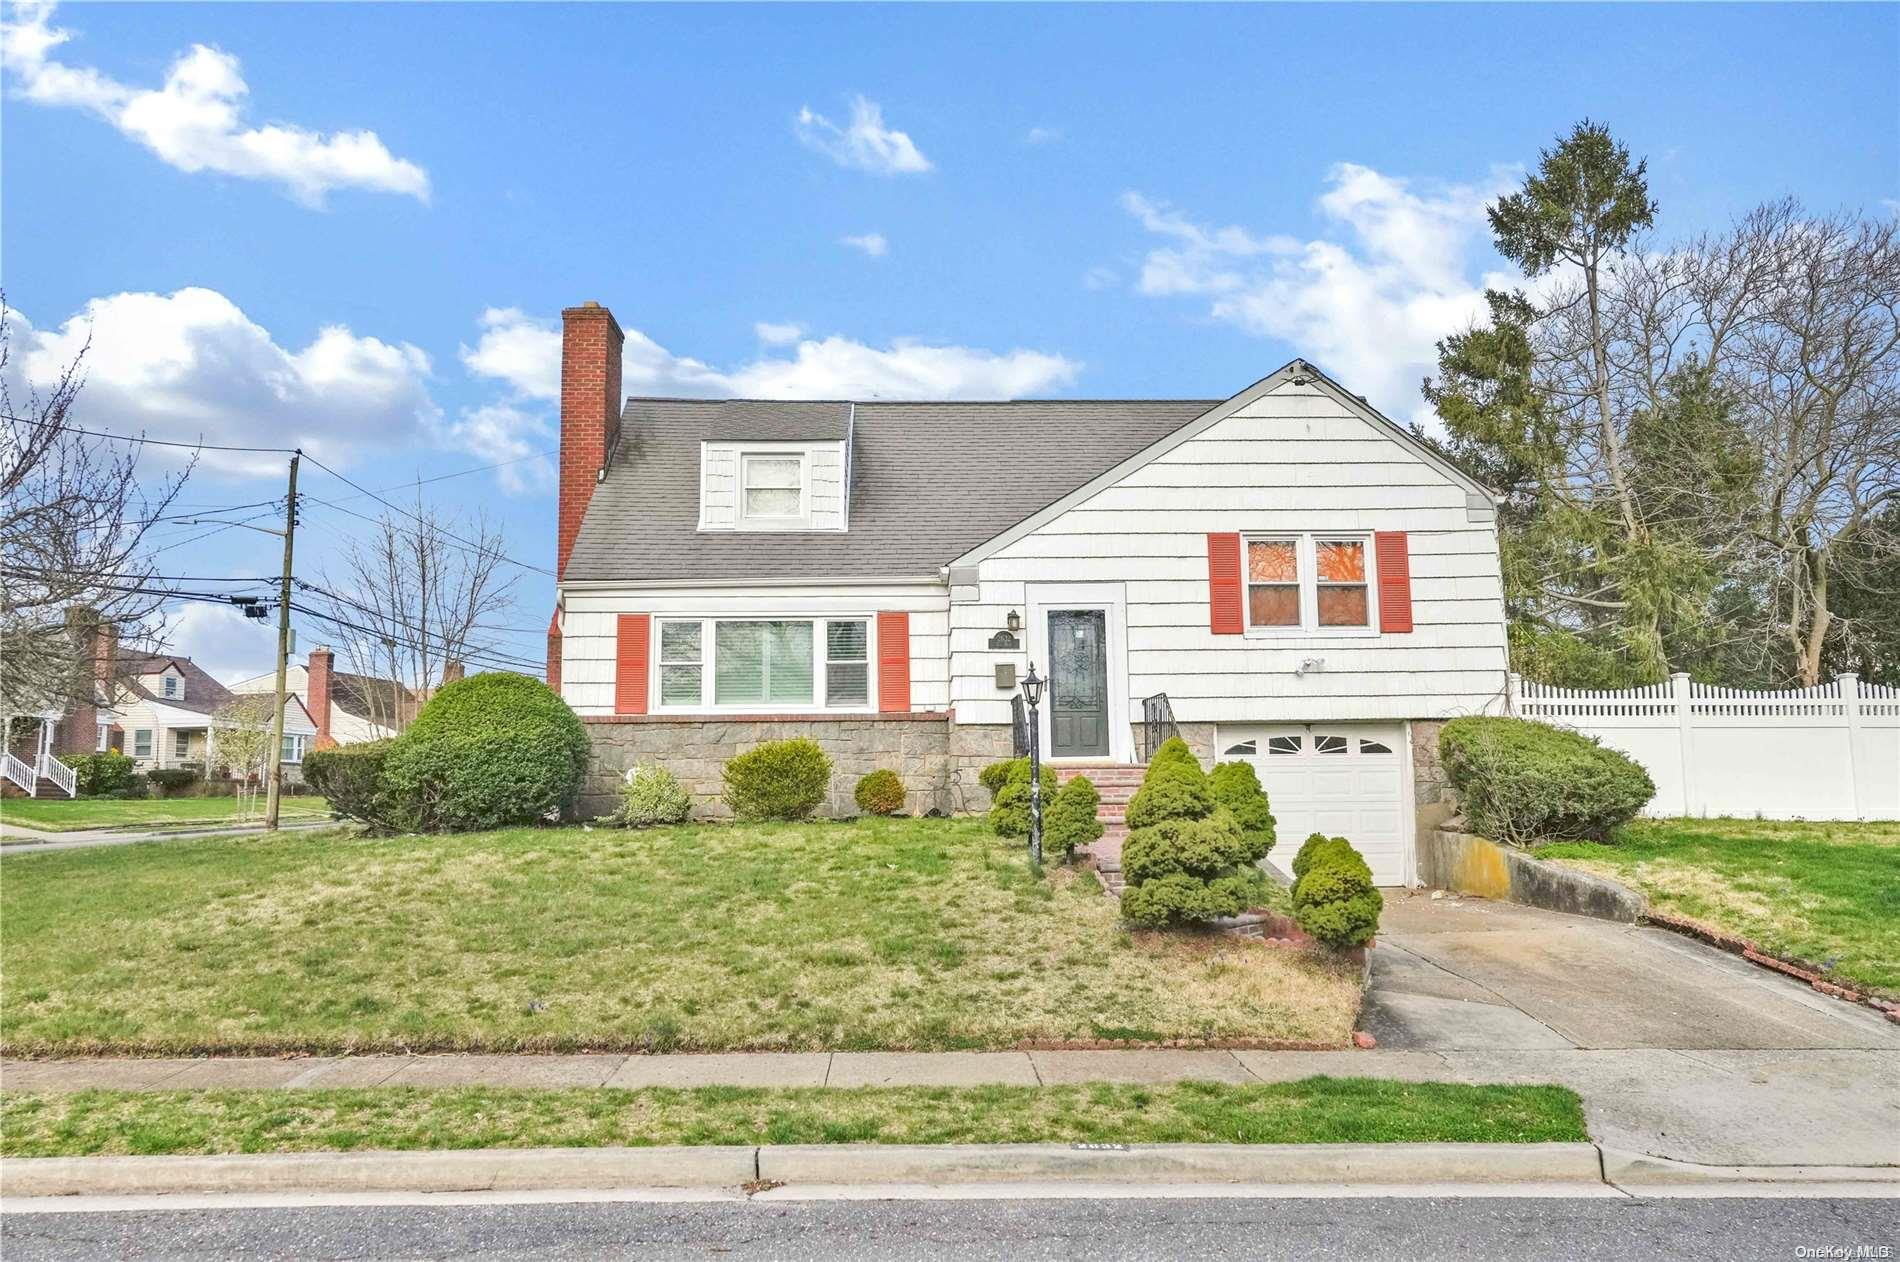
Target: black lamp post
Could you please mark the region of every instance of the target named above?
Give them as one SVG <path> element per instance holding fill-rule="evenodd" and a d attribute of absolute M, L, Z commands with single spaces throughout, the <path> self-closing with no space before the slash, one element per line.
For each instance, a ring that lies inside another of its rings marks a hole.
<path fill-rule="evenodd" d="M 1040 868 L 1042 860 L 1042 807 L 1041 796 L 1038 709 L 1046 681 L 1038 676 L 1032 661 L 1021 684 L 1028 711 L 1030 775 L 1030 856 L 1033 867 Z"/>

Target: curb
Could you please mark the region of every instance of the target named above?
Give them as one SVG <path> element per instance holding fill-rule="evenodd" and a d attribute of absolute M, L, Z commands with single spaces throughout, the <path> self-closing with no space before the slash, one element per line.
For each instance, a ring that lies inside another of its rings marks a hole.
<path fill-rule="evenodd" d="M 1891 1184 L 1900 1195 L 1900 1166 L 1726 1166 L 1704 1165 L 1600 1145 L 1603 1181 L 1614 1185 L 1774 1183 Z"/>
<path fill-rule="evenodd" d="M 1498 1144 L 1431 1143 L 1312 1145 L 847 1145 L 488 1150 L 431 1152 L 316 1153 L 159 1157 L 8 1158 L 0 1161 L 0 1184 L 8 1198 L 202 1193 L 367 1192 L 404 1193 L 597 1189 L 735 1187 L 756 1182 L 840 1185 L 1048 1182 L 1144 1184 L 1215 1183 L 1273 1184 L 1601 1183 L 1603 1170 L 1596 1145 L 1585 1143 Z"/>

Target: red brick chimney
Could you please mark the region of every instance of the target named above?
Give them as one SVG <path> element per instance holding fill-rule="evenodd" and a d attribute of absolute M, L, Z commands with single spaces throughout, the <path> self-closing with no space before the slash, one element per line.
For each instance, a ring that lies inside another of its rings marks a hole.
<path fill-rule="evenodd" d="M 331 692 L 333 676 L 334 653 L 328 646 L 319 646 L 312 649 L 308 657 L 307 669 L 306 706 L 317 728 L 312 748 L 322 749 L 336 745 L 331 733 Z"/>
<path fill-rule="evenodd" d="M 624 336 L 610 310 L 592 301 L 563 311 L 560 461 L 557 544 L 557 576 L 562 574 L 597 482 L 618 441 L 621 409 L 621 359 Z"/>

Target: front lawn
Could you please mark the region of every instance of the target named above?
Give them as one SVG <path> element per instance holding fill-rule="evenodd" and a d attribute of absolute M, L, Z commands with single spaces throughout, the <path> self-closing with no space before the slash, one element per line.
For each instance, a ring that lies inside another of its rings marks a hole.
<path fill-rule="evenodd" d="M 107 799 L 21 798 L 0 801 L 0 821 L 42 831 L 61 831 L 262 822 L 262 795 L 255 810 L 248 818 L 240 818 L 238 798 L 219 797 L 124 800 Z M 287 821 L 328 817 L 328 802 L 317 796 L 285 797 L 281 801 L 280 818 Z"/>
<path fill-rule="evenodd" d="M 768 826 L 697 825 L 643 832 L 574 828 L 369 840 L 334 830 L 15 856 L 0 883 L 0 1047 L 13 1054 L 452 1050 L 802 1050 L 1007 1048 L 1023 1040 L 1250 1038 L 1344 1045 L 1360 1002 L 1357 977 L 1350 968 L 1227 936 L 1129 934 L 1089 873 L 1058 868 L 1033 880 L 1020 851 L 973 820 L 881 820 Z"/>
<path fill-rule="evenodd" d="M 1099 1084 L 1039 1087 L 802 1089 L 505 1089 L 495 1088 L 118 1092 L 0 1095 L 0 1153 L 8 1157 L 673 1145 L 1026 1143 L 1031 1142 L 1153 1143 L 1555 1142 L 1588 1140 L 1578 1095 L 1556 1086 L 1482 1086 L 1323 1078 L 1247 1086 L 1189 1082 L 1168 1087 Z"/>
<path fill-rule="evenodd" d="M 1561 843 L 1537 847 L 1535 855 L 1633 885 L 1660 908 L 1750 939 L 1771 953 L 1824 965 L 1841 980 L 1891 996 L 1900 996 L 1900 824 L 1671 819 L 1634 822 L 1618 832 L 1616 844 Z"/>

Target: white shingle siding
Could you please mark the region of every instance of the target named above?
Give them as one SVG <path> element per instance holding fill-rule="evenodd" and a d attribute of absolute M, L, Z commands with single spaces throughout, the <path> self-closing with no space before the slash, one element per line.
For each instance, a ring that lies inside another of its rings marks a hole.
<path fill-rule="evenodd" d="M 566 593 L 562 640 L 562 694 L 581 715 L 611 715 L 614 711 L 617 614 L 642 611 L 658 618 L 670 615 L 815 616 L 908 612 L 911 661 L 911 710 L 940 711 L 949 706 L 949 595 L 943 587 L 926 583 L 819 587 L 698 588 L 636 589 Z"/>
<path fill-rule="evenodd" d="M 1406 444 L 1319 388 L 1284 384 L 979 562 L 975 600 L 950 605 L 953 653 L 949 693 L 960 723 L 1007 723 L 1010 695 L 994 688 L 993 665 L 1026 656 L 990 651 L 986 644 L 1012 609 L 1027 613 L 1026 583 L 1122 583 L 1126 602 L 1130 714 L 1138 714 L 1141 697 L 1166 691 L 1181 721 L 1294 721 L 1439 717 L 1499 708 L 1505 685 L 1506 642 L 1494 523 L 1468 505 L 1468 490 Z M 1407 531 L 1411 561 L 1414 632 L 1394 635 L 1216 636 L 1209 630 L 1207 533 L 1377 531 Z M 1297 676 L 1302 659 L 1323 658 L 1323 669 Z"/>
<path fill-rule="evenodd" d="M 748 530 L 740 521 L 741 461 L 746 452 L 801 455 L 805 462 L 803 487 L 808 516 L 806 525 L 798 528 L 816 531 L 838 531 L 846 528 L 843 443 L 707 442 L 701 448 L 699 529 L 704 530 Z"/>

